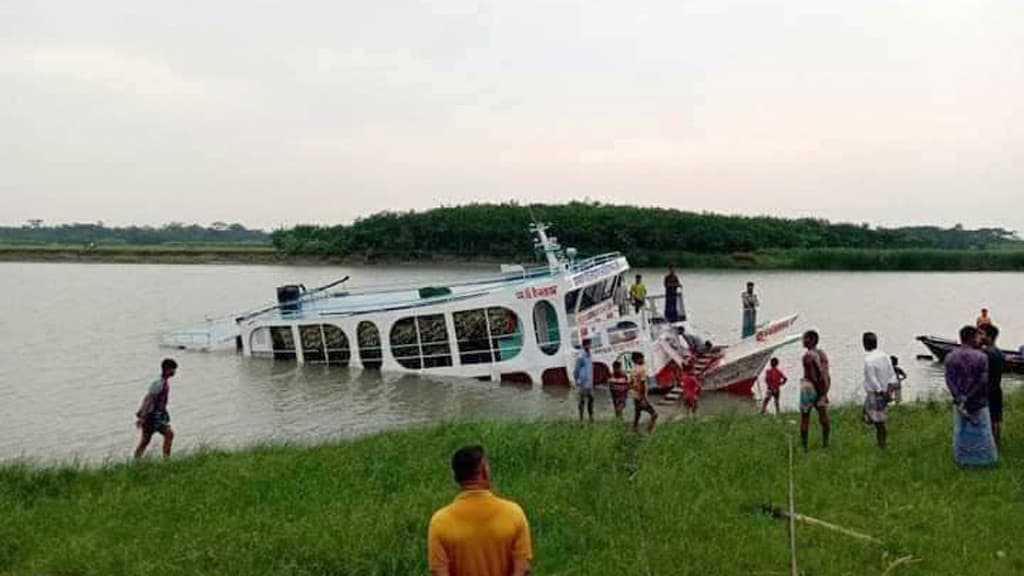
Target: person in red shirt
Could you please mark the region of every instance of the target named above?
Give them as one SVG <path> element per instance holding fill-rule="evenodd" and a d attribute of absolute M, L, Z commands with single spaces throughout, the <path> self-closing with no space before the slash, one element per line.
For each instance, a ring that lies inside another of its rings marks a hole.
<path fill-rule="evenodd" d="M 775 410 L 776 416 L 780 411 L 779 399 L 781 387 L 787 383 L 788 379 L 784 373 L 778 368 L 779 362 L 778 358 L 773 357 L 770 362 L 770 366 L 765 375 L 765 380 L 767 387 L 767 391 L 762 406 L 761 413 L 765 414 L 770 401 L 774 399 Z"/>
<path fill-rule="evenodd" d="M 616 419 L 622 420 L 630 385 L 628 375 L 624 372 L 621 361 L 613 361 L 612 373 L 608 380 L 610 393 L 612 400 Z"/>
<path fill-rule="evenodd" d="M 689 415 L 696 416 L 700 387 L 699 381 L 693 373 L 694 364 L 694 360 L 691 358 L 681 376 L 684 402 Z"/>

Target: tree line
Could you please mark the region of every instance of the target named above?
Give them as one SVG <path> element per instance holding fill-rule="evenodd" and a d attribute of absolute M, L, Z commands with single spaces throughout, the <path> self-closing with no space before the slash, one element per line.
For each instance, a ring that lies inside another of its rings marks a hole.
<path fill-rule="evenodd" d="M 215 222 L 206 227 L 195 224 L 170 223 L 159 227 L 142 226 L 108 227 L 101 223 L 78 223 L 47 226 L 38 220 L 33 220 L 20 227 L 0 227 L 0 244 L 29 245 L 59 244 L 64 245 L 115 245 L 214 244 L 236 244 L 269 245 L 270 237 L 264 230 L 250 229 L 238 223 Z"/>
<path fill-rule="evenodd" d="M 420 212 L 381 212 L 345 225 L 326 226 L 304 225 L 274 231 L 271 236 L 274 247 L 290 254 L 310 254 L 338 256 L 415 258 L 438 254 L 487 258 L 530 258 L 535 252 L 526 228 L 534 219 L 549 223 L 563 246 L 574 246 L 584 255 L 619 250 L 638 263 L 660 263 L 662 253 L 739 255 L 767 250 L 856 249 L 888 250 L 911 249 L 968 250 L 1024 246 L 1014 232 L 1006 229 L 923 226 L 885 228 L 808 218 L 792 219 L 764 216 L 741 216 L 690 212 L 671 209 L 579 202 L 558 205 L 480 204 L 436 208 Z"/>

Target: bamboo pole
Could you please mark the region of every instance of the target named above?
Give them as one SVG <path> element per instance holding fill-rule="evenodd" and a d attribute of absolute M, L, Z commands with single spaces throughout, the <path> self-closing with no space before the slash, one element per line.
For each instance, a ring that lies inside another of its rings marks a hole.
<path fill-rule="evenodd" d="M 790 542 L 791 564 L 791 572 L 792 576 L 799 576 L 796 553 L 796 537 L 795 514 L 794 491 L 793 456 L 793 440 L 791 436 L 789 438 L 789 526 Z"/>
<path fill-rule="evenodd" d="M 771 511 L 774 516 L 789 519 L 791 522 L 796 520 L 828 529 L 862 540 L 881 545 L 883 543 L 878 539 L 872 536 L 847 528 L 815 518 L 780 508 L 774 508 Z"/>

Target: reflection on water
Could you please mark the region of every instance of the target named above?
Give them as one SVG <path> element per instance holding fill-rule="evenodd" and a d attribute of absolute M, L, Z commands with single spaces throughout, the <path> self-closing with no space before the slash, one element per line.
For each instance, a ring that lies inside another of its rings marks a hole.
<path fill-rule="evenodd" d="M 22 457 L 51 460 L 76 457 L 90 461 L 127 458 L 135 441 L 134 412 L 162 357 L 173 354 L 182 366 L 172 384 L 170 410 L 182 450 L 204 445 L 234 447 L 267 440 L 309 441 L 356 436 L 390 428 L 455 419 L 501 419 L 576 418 L 575 394 L 568 390 L 385 373 L 241 358 L 233 352 L 189 353 L 159 348 L 159 336 L 165 331 L 201 321 L 207 315 L 229 314 L 273 300 L 275 286 L 297 281 L 314 286 L 348 274 L 360 285 L 480 275 L 491 267 L 430 268 L 416 267 L 370 268 L 33 264 L 4 263 L 5 296 L 0 306 L 0 460 Z M 900 356 L 908 375 L 903 397 L 910 399 L 943 394 L 941 368 L 913 358 L 926 350 L 912 339 L 919 333 L 951 334 L 983 304 L 992 309 L 1007 347 L 1024 342 L 1024 311 L 1018 306 L 1021 274 L 759 273 L 754 275 L 762 301 L 761 320 L 801 312 L 800 329 L 813 326 L 822 332 L 822 344 L 833 361 L 834 401 L 860 401 L 861 366 L 860 333 L 871 328 L 881 335 L 883 349 Z M 737 338 L 740 327 L 739 294 L 750 274 L 730 272 L 688 273 L 682 276 L 690 317 L 695 325 L 721 343 Z M 801 350 L 795 345 L 780 352 L 780 360 L 792 383 L 783 389 L 783 406 L 795 408 Z M 702 413 L 756 409 L 755 399 L 708 393 L 701 398 Z M 611 403 L 605 391 L 598 391 L 598 417 L 611 418 Z M 645 270 L 649 287 L 660 285 L 660 273 Z M 679 411 L 659 405 L 658 410 L 671 418 Z"/>

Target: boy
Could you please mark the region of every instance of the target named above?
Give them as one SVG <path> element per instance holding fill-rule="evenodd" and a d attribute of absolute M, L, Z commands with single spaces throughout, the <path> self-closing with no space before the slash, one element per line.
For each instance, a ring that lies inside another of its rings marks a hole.
<path fill-rule="evenodd" d="M 651 416 L 648 425 L 648 432 L 653 432 L 658 415 L 650 403 L 647 398 L 647 387 L 648 375 L 644 360 L 643 354 L 639 352 L 632 352 L 632 359 L 634 367 L 630 375 L 631 387 L 631 394 L 634 405 L 634 416 L 633 431 L 637 431 L 642 412 L 646 412 Z"/>
<path fill-rule="evenodd" d="M 176 375 L 177 362 L 169 357 L 161 362 L 161 376 L 150 384 L 147 392 L 136 414 L 136 427 L 141 431 L 140 440 L 134 454 L 135 459 L 141 458 L 148 446 L 154 433 L 159 433 L 164 437 L 163 444 L 163 458 L 169 458 L 174 437 L 174 432 L 170 425 L 170 418 L 167 408 L 170 387 L 169 380 Z"/>
<path fill-rule="evenodd" d="M 684 403 L 689 416 L 696 416 L 700 386 L 699 382 L 693 373 L 695 361 L 692 356 L 687 363 L 686 369 L 682 373 L 681 379 L 682 383 Z"/>
<path fill-rule="evenodd" d="M 615 414 L 616 420 L 622 420 L 629 388 L 629 376 L 623 371 L 621 362 L 614 361 L 612 367 L 612 374 L 609 378 L 609 388 Z"/>
<path fill-rule="evenodd" d="M 901 403 L 902 395 L 902 382 L 907 379 L 907 374 L 899 365 L 899 360 L 897 356 L 893 355 L 890 358 L 895 374 L 895 380 L 889 385 L 889 392 L 890 400 L 897 404 Z"/>
<path fill-rule="evenodd" d="M 762 405 L 761 414 L 765 414 L 770 401 L 774 399 L 775 413 L 777 416 L 780 412 L 780 388 L 787 383 L 788 379 L 784 373 L 778 368 L 779 362 L 777 356 L 770 359 L 770 366 L 765 375 L 765 379 L 767 391 Z"/>

